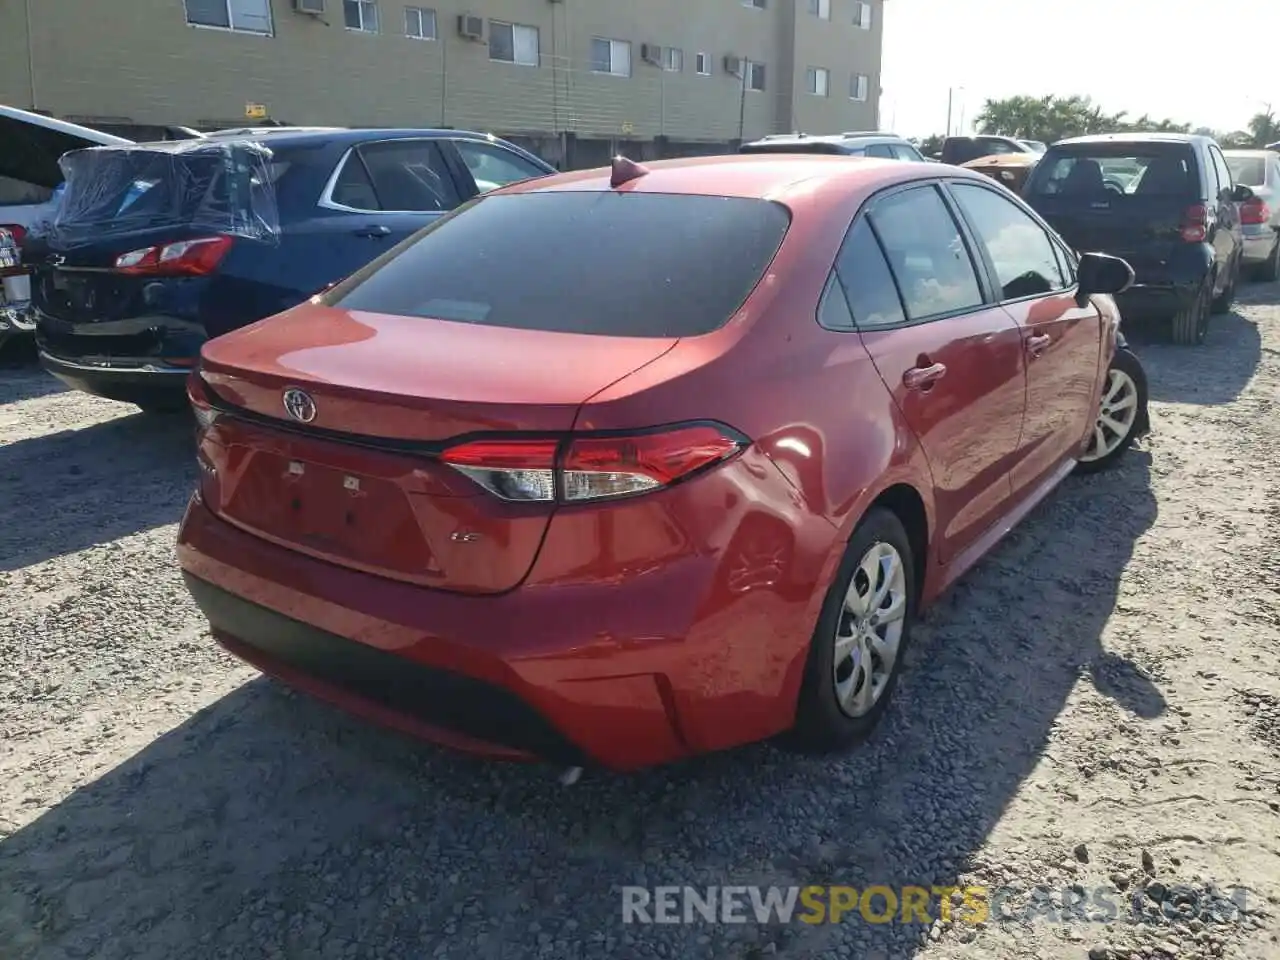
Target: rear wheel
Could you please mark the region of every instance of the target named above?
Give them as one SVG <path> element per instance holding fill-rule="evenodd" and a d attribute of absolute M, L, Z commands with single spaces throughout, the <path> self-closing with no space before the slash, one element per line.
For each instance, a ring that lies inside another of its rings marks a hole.
<path fill-rule="evenodd" d="M 1173 342 L 1180 345 L 1198 345 L 1203 343 L 1207 334 L 1212 286 L 1212 279 L 1206 279 L 1194 297 L 1175 314 L 1172 321 L 1171 334 Z"/>
<path fill-rule="evenodd" d="M 1080 473 L 1095 473 L 1112 467 L 1132 445 L 1145 424 L 1148 397 L 1145 373 L 1138 359 L 1129 350 L 1121 349 L 1116 352 L 1109 367 L 1098 417 L 1086 451 L 1079 459 L 1076 470 Z"/>
<path fill-rule="evenodd" d="M 879 722 L 896 687 L 916 610 L 915 566 L 910 540 L 895 513 L 877 506 L 857 526 L 828 593 L 812 639 L 791 740 L 800 750 L 828 752 L 847 748 L 867 737 Z"/>

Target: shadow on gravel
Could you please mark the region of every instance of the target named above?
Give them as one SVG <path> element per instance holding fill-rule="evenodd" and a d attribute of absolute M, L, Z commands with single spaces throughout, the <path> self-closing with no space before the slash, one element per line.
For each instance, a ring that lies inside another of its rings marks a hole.
<path fill-rule="evenodd" d="M 720 924 L 623 926 L 619 886 L 828 883 L 949 885 L 964 871 L 1039 762 L 1071 689 L 1084 677 L 1141 719 L 1160 715 L 1164 699 L 1139 670 L 1103 646 L 1103 633 L 1135 542 L 1156 518 L 1147 454 L 1135 451 L 1118 470 L 1099 477 L 1070 480 L 952 593 L 922 626 L 896 701 L 877 737 L 845 758 L 801 759 L 762 745 L 631 776 L 589 775 L 574 788 L 560 788 L 546 769 L 486 764 L 450 755 L 374 729 L 263 680 L 242 686 L 0 843 L 0 937 L 13 960 L 38 957 L 163 960 L 179 957 L 497 957 L 650 958 L 910 957 L 920 948 L 923 926 L 866 924 L 854 914 L 837 926 Z M 1023 801 L 1060 807 L 1066 851 L 1084 799 L 1056 789 L 1051 769 Z"/>
<path fill-rule="evenodd" d="M 1175 346 L 1169 342 L 1167 324 L 1145 319 L 1125 320 L 1123 326 L 1126 337 L 1141 360 L 1147 373 L 1151 399 L 1162 402 L 1213 405 L 1230 404 L 1238 398 L 1259 367 L 1262 357 L 1261 335 L 1256 323 L 1241 315 L 1238 308 L 1230 313 L 1212 318 L 1206 342 L 1200 346 Z"/>
<path fill-rule="evenodd" d="M 179 520 L 195 482 L 192 421 L 189 417 L 134 414 L 82 428 L 35 436 L 0 446 L 0 571 L 17 569 Z"/>
<path fill-rule="evenodd" d="M 44 395 L 62 392 L 67 389 L 61 382 L 47 373 L 39 366 L 33 341 L 28 338 L 7 340 L 0 345 L 0 406 Z"/>

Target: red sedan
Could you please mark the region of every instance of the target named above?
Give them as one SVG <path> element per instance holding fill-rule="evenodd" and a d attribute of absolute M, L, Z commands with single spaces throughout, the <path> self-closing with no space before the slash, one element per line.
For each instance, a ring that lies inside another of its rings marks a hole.
<path fill-rule="evenodd" d="M 1078 259 L 1031 210 L 988 177 L 949 166 L 818 156 L 736 156 L 562 174 L 493 191 L 426 228 L 311 302 L 208 343 L 189 387 L 198 418 L 201 480 L 180 527 L 178 554 L 189 587 L 221 644 L 264 671 L 365 716 L 450 746 L 497 757 L 631 769 L 786 733 L 805 748 L 839 749 L 865 736 L 887 708 L 916 613 L 979 558 L 1079 463 L 1104 467 L 1130 443 L 1139 413 L 1107 380 L 1119 322 L 1111 296 L 1132 280 L 1125 262 L 1093 253 Z"/>

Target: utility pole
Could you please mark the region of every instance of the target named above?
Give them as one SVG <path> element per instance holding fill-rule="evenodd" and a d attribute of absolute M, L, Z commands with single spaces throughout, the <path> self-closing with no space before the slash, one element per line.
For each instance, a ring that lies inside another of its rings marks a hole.
<path fill-rule="evenodd" d="M 750 68 L 750 62 L 745 58 L 741 58 L 739 62 L 742 78 L 740 94 L 738 140 L 740 146 L 744 140 L 745 122 L 745 110 L 748 76 Z"/>
<path fill-rule="evenodd" d="M 952 132 L 952 120 L 953 98 L 953 88 L 948 87 L 948 94 L 947 122 L 946 131 L 946 136 L 951 136 Z"/>

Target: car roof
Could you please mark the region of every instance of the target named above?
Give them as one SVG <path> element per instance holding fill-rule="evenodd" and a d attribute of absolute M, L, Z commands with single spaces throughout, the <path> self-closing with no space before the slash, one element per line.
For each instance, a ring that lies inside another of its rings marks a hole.
<path fill-rule="evenodd" d="M 119 145 L 128 144 L 132 142 L 126 138 L 116 136 L 97 130 L 39 114 L 0 104 L 0 117 L 28 124 L 85 140 L 98 145 Z"/>
<path fill-rule="evenodd" d="M 738 154 L 659 161 L 643 164 L 646 173 L 616 188 L 624 192 L 729 197 L 788 201 L 824 188 L 873 190 L 899 182 L 940 176 L 939 164 L 910 161 L 825 154 Z M 503 187 L 502 194 L 612 190 L 610 167 L 556 174 Z M 955 168 L 945 168 L 947 177 L 968 177 L 982 183 L 991 182 L 984 175 Z"/>
<path fill-rule="evenodd" d="M 507 143 L 494 135 L 465 130 L 433 128 L 354 128 L 332 127 L 243 127 L 207 132 L 205 139 L 210 140 L 242 139 L 249 138 L 267 145 L 279 147 L 300 146 L 311 144 L 350 144 L 374 140 L 447 138 L 477 140 Z"/>
<path fill-rule="evenodd" d="M 893 133 L 865 131 L 853 131 L 836 134 L 811 135 L 803 133 L 779 134 L 770 135 L 748 143 L 743 146 L 786 144 L 802 144 L 815 143 L 840 144 L 851 141 L 867 141 L 876 140 L 896 142 L 905 142 L 903 138 Z"/>
<path fill-rule="evenodd" d="M 1159 142 L 1192 144 L 1212 142 L 1213 138 L 1195 134 L 1160 132 L 1130 132 L 1087 135 L 1056 141 L 1053 146 L 1085 144 L 1124 143 L 1144 143 Z"/>

